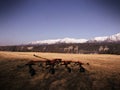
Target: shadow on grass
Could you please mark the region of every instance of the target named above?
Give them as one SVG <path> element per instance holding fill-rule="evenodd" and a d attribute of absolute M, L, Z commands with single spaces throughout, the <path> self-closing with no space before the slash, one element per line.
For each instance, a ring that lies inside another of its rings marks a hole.
<path fill-rule="evenodd" d="M 23 65 L 29 61 L 27 60 L 0 60 L 0 90 L 120 90 L 120 78 L 119 74 L 115 74 L 115 75 L 112 74 L 109 76 L 104 72 L 101 70 L 100 69 L 98 73 L 94 67 L 95 70 L 89 70 L 91 69 L 84 71 L 86 72 L 79 72 L 79 68 L 77 67 L 73 68 L 71 73 L 67 72 L 67 70 L 62 66 L 58 68 L 54 69 L 56 70 L 55 74 L 50 74 L 48 70 L 44 69 L 40 69 L 40 67 L 36 66 L 34 66 L 34 67 L 36 71 L 36 76 L 35 74 L 32 78 L 29 73 L 29 69 L 28 67 L 18 68 L 18 65 L 22 66 Z M 88 66 L 87 68 L 89 68 Z"/>

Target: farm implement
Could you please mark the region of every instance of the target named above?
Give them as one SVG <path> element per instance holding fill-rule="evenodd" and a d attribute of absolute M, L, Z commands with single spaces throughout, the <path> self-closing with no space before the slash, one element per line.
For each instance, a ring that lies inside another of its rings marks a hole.
<path fill-rule="evenodd" d="M 54 74 L 55 74 L 56 71 L 60 69 L 61 66 L 63 69 L 64 71 L 64 68 L 67 72 L 71 73 L 73 68 L 76 67 L 78 67 L 77 71 L 78 70 L 80 72 L 84 72 L 87 70 L 82 66 L 85 65 L 86 64 L 81 62 L 79 61 L 74 61 L 68 60 L 70 61 L 66 60 L 63 60 L 59 58 L 52 59 L 52 60 L 47 58 L 41 57 L 37 55 L 34 54 L 33 56 L 37 58 L 39 58 L 43 60 L 38 60 L 36 61 L 32 60 L 30 61 L 26 64 L 23 66 L 27 66 L 29 68 L 29 72 L 31 76 L 34 76 L 36 73 L 36 69 L 35 71 L 34 66 L 37 65 L 40 69 L 41 67 L 41 71 L 46 71 L 46 69 L 49 73 Z M 86 63 L 87 66 L 88 64 L 89 66 L 89 63 Z"/>

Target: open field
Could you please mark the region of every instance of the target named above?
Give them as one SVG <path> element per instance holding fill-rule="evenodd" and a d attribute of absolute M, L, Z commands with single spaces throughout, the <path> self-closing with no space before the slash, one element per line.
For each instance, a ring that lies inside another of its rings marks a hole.
<path fill-rule="evenodd" d="M 120 55 L 112 55 L 86 54 L 66 54 L 52 53 L 48 53 L 28 52 L 2 52 L 1 50 L 0 55 L 0 90 L 120 90 Z M 24 66 L 27 63 L 32 60 L 37 61 L 39 60 L 44 61 L 44 59 L 35 57 L 33 56 L 34 54 L 46 58 L 51 59 L 51 60 L 55 58 L 60 58 L 63 60 L 70 61 L 68 60 L 75 61 L 81 61 L 81 62 L 86 64 L 82 67 L 84 67 L 86 71 L 84 72 L 80 72 L 78 71 L 78 67 L 72 67 L 72 65 L 69 66 L 74 69 L 72 69 L 72 71 L 71 73 L 67 72 L 65 68 L 64 70 L 64 66 L 59 66 L 56 70 L 55 74 L 51 74 L 46 70 L 42 69 L 36 65 L 32 66 L 34 67 L 36 71 L 36 76 L 35 74 L 32 78 L 29 73 L 29 68 L 26 66 Z M 85 65 L 87 64 L 85 63 L 89 63 L 89 65 Z M 24 67 L 17 67 L 19 66 L 23 66 Z"/>

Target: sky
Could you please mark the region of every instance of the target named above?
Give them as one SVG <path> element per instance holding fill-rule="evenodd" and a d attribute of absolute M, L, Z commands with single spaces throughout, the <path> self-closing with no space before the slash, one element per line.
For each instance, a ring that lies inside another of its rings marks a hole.
<path fill-rule="evenodd" d="M 14 45 L 23 44 L 34 41 L 52 39 L 67 38 L 65 37 L 80 39 L 91 39 L 98 36 L 106 36 L 115 34 L 120 32 L 120 1 L 118 0 L 0 0 L 0 45 Z"/>

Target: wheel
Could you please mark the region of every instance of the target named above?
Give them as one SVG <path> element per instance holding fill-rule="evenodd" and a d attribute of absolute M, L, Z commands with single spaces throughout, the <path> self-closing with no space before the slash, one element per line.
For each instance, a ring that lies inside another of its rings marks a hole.
<path fill-rule="evenodd" d="M 34 69 L 33 68 L 31 69 L 30 70 L 29 72 L 31 76 L 34 76 L 36 73 Z"/>
<path fill-rule="evenodd" d="M 48 71 L 52 74 L 55 74 L 55 70 L 56 69 L 52 68 Z"/>
<path fill-rule="evenodd" d="M 81 67 L 80 67 L 79 71 L 81 72 L 85 72 L 85 68 Z"/>
<path fill-rule="evenodd" d="M 68 67 L 67 70 L 70 74 L 71 72 L 71 68 Z"/>

